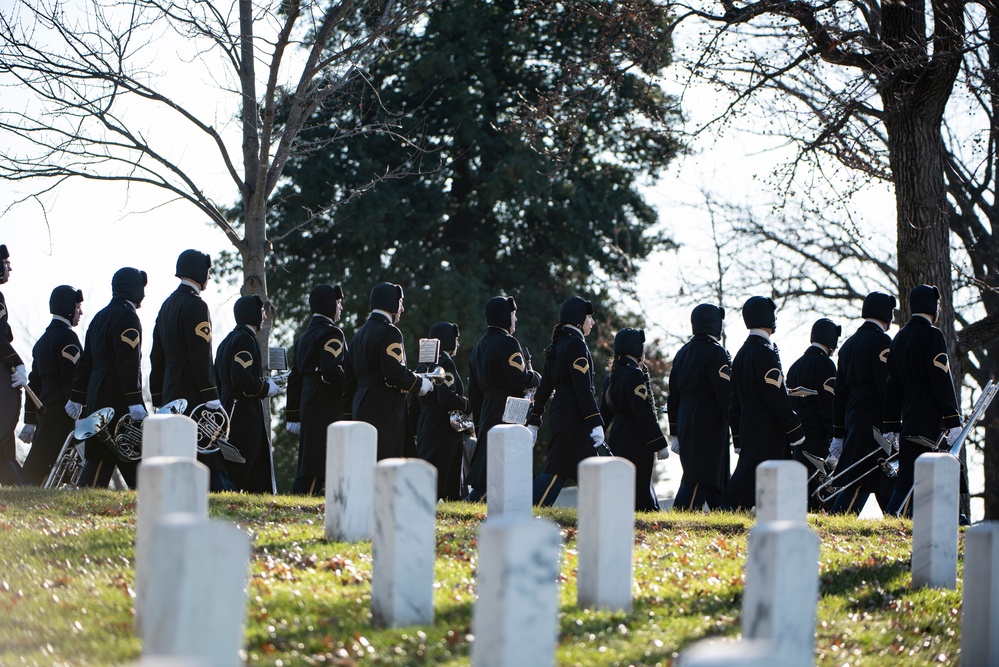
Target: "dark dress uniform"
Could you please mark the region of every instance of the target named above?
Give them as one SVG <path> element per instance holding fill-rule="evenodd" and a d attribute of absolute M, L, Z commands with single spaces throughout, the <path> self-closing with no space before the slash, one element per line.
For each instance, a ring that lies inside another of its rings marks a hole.
<path fill-rule="evenodd" d="M 141 356 L 142 328 L 134 304 L 142 301 L 146 279 L 145 272 L 127 268 L 118 271 L 112 281 L 113 297 L 110 303 L 93 318 L 87 330 L 83 354 L 78 362 L 70 400 L 85 405 L 84 415 L 109 406 L 114 410 L 114 418 L 107 431 L 111 435 L 122 417 L 129 414 L 129 405 L 143 405 L 141 382 Z M 130 488 L 135 488 L 137 462 L 119 460 L 114 451 L 95 437 L 86 441 L 85 450 L 86 463 L 79 482 L 80 487 L 95 486 L 107 487 L 116 465 Z"/>
<path fill-rule="evenodd" d="M 177 399 L 186 399 L 188 416 L 197 406 L 219 399 L 214 368 L 211 321 L 208 307 L 194 288 L 183 282 L 164 302 L 157 316 L 152 340 L 150 383 L 153 404 L 160 407 Z M 222 454 L 218 451 L 210 454 L 198 454 L 197 459 L 210 469 L 210 491 L 234 490 L 228 476 Z"/>
<path fill-rule="evenodd" d="M 842 346 L 839 355 L 834 406 L 833 437 L 844 439 L 842 453 L 836 466 L 836 471 L 843 472 L 870 453 L 882 449 L 873 436 L 873 428 L 883 431 L 885 388 L 888 372 L 887 362 L 891 339 L 878 322 L 866 321 Z M 843 489 L 832 501 L 831 511 L 859 514 L 873 492 L 882 510 L 886 510 L 891 491 L 891 481 L 879 467 L 859 479 L 860 475 L 871 470 L 877 462 L 876 457 L 871 457 L 848 475 L 839 479 L 835 484 Z M 891 300 L 886 312 L 876 318 L 886 322 L 891 322 L 894 297 L 883 295 Z"/>
<path fill-rule="evenodd" d="M 23 361 L 12 346 L 13 334 L 8 319 L 8 312 L 4 296 L 0 292 L 0 361 L 6 371 L 0 378 L 0 382 L 7 385 L 3 390 L 4 399 L 0 407 L 4 412 L 0 422 L 9 425 L 0 435 L 0 484 L 18 485 L 24 482 L 20 465 L 16 462 L 16 447 L 14 431 L 21 408 L 21 391 L 10 387 L 11 380 L 10 376 L 17 367 L 23 365 Z M 0 262 L 9 257 L 5 245 L 0 245 Z M 4 272 L 4 283 L 6 280 L 6 269 L 0 268 L 0 272 Z"/>
<path fill-rule="evenodd" d="M 38 415 L 34 406 L 29 400 L 25 409 L 25 423 L 37 425 L 33 442 L 24 463 L 23 470 L 33 483 L 40 484 L 46 480 L 68 436 L 74 429 L 74 421 L 64 412 L 64 406 L 70 398 L 77 364 L 81 357 L 83 346 L 69 322 L 61 318 L 54 318 L 34 346 L 32 370 L 29 376 L 29 385 L 39 398 L 45 408 L 44 414 Z"/>
<path fill-rule="evenodd" d="M 652 476 L 657 452 L 668 445 L 659 424 L 647 375 L 635 359 L 619 355 L 615 360 L 611 371 L 605 379 L 601 396 L 600 412 L 604 423 L 609 424 L 607 439 L 610 450 L 617 456 L 625 458 L 634 464 L 636 469 L 635 506 L 636 511 L 658 511 L 660 507 L 652 482 Z"/>
<path fill-rule="evenodd" d="M 909 496 L 914 480 L 914 462 L 919 456 L 932 450 L 910 441 L 908 437 L 921 436 L 935 442 L 944 430 L 960 427 L 961 421 L 943 333 L 920 313 L 937 313 L 938 292 L 935 287 L 922 285 L 914 288 L 910 298 L 910 308 L 914 314 L 892 341 L 887 363 L 888 369 L 884 418 L 886 431 L 899 433 L 899 467 L 887 513 L 911 516 L 912 506 Z"/>
<path fill-rule="evenodd" d="M 706 333 L 698 333 L 679 350 L 674 358 L 668 384 L 667 410 L 671 434 L 678 437 L 680 458 L 683 470 L 680 486 L 674 499 L 673 509 L 700 509 L 706 502 L 712 510 L 720 506 L 723 492 L 729 480 L 730 468 L 728 412 L 731 398 L 731 360 L 729 354 L 722 345 Z"/>
<path fill-rule="evenodd" d="M 524 351 L 520 343 L 509 331 L 511 325 L 510 314 L 517 309 L 512 297 L 495 297 L 486 304 L 487 323 L 492 322 L 471 352 L 469 366 L 469 399 L 477 436 L 477 441 L 466 482 L 471 487 L 468 500 L 481 500 L 485 493 L 487 478 L 488 430 L 502 423 L 507 397 L 524 398 L 527 389 L 536 388 L 540 382 L 540 374 L 528 368 Z"/>
<path fill-rule="evenodd" d="M 327 429 L 330 424 L 343 419 L 345 414 L 344 383 L 345 376 L 344 365 L 348 351 L 344 334 L 328 316 L 316 313 L 296 343 L 292 370 L 289 377 L 286 416 L 287 422 L 300 422 L 298 461 L 294 493 L 314 495 L 322 495 L 325 488 Z"/>
<path fill-rule="evenodd" d="M 261 354 L 254 330 L 246 324 L 238 324 L 219 345 L 215 361 L 216 380 L 223 406 L 231 418 L 228 440 L 246 459 L 245 463 L 225 461 L 229 478 L 238 490 L 253 493 L 274 494 L 275 490 L 269 437 L 262 400 L 268 396 L 270 384 L 262 378 L 263 372 Z"/>

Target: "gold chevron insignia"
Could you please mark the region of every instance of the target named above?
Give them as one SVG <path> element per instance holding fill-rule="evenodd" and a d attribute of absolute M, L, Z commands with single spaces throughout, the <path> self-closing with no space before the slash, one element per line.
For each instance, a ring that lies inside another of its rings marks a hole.
<path fill-rule="evenodd" d="M 522 356 L 520 352 L 515 352 L 509 357 L 508 361 L 509 365 L 521 371 L 525 371 L 526 366 L 523 360 Z"/>
<path fill-rule="evenodd" d="M 392 343 L 386 347 L 386 354 L 397 360 L 400 364 L 404 364 L 404 350 L 401 343 Z"/>
<path fill-rule="evenodd" d="M 79 348 L 75 345 L 70 344 L 72 345 L 68 345 L 62 349 L 61 353 L 63 357 L 69 360 L 74 364 L 76 364 L 80 357 L 81 353 Z"/>
<path fill-rule="evenodd" d="M 582 373 L 587 373 L 589 369 L 589 363 L 585 357 L 580 357 L 573 362 L 572 367 Z"/>
<path fill-rule="evenodd" d="M 948 358 L 946 353 L 941 353 L 934 357 L 933 362 L 934 366 L 939 368 L 945 372 L 949 372 L 949 365 Z"/>
<path fill-rule="evenodd" d="M 822 384 L 823 388 L 830 393 L 835 394 L 835 377 L 830 377 Z"/>
<path fill-rule="evenodd" d="M 120 336 L 120 339 L 134 349 L 138 346 L 140 339 L 140 335 L 137 329 L 133 328 L 130 328 L 123 331 Z"/>
<path fill-rule="evenodd" d="M 648 391 L 647 387 L 643 384 L 636 386 L 634 390 L 634 394 L 642 398 L 643 399 L 647 399 Z"/>
<path fill-rule="evenodd" d="M 211 325 L 207 320 L 196 325 L 195 330 L 195 334 L 204 339 L 208 342 L 210 342 L 212 338 L 212 334 Z"/>
<path fill-rule="evenodd" d="M 337 337 L 329 340 L 324 344 L 323 349 L 332 354 L 336 359 L 342 354 L 343 348 L 343 343 Z"/>
<path fill-rule="evenodd" d="M 887 348 L 880 353 L 878 358 L 884 363 L 886 363 L 889 352 L 889 348 Z"/>
<path fill-rule="evenodd" d="M 764 378 L 765 382 L 774 386 L 778 387 L 782 386 L 782 382 L 783 380 L 781 371 L 777 368 L 772 368 L 765 373 Z"/>
<path fill-rule="evenodd" d="M 253 358 L 251 353 L 245 350 L 237 352 L 234 356 L 234 359 L 241 367 L 245 369 L 250 367 L 253 363 Z"/>
<path fill-rule="evenodd" d="M 455 382 L 455 378 L 453 374 L 447 371 L 443 380 L 445 385 L 449 387 L 453 386 Z"/>
<path fill-rule="evenodd" d="M 7 315 L 7 310 L 4 305 L 0 305 L 0 319 L 5 318 Z"/>
<path fill-rule="evenodd" d="M 730 381 L 731 377 L 730 376 L 730 368 L 728 364 L 725 364 L 718 369 L 718 375 L 727 381 Z"/>

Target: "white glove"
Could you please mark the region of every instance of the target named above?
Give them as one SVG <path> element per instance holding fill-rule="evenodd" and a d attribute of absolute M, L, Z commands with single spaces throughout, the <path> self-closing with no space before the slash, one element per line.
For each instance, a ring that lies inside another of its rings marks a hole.
<path fill-rule="evenodd" d="M 656 455 L 658 460 L 665 460 L 669 458 L 670 454 L 670 447 L 664 447 L 657 451 Z"/>
<path fill-rule="evenodd" d="M 960 427 L 953 427 L 948 430 L 946 437 L 946 442 L 949 447 L 953 446 L 962 430 L 964 430 Z"/>
<path fill-rule="evenodd" d="M 205 406 L 206 408 L 213 411 L 217 411 L 222 409 L 222 405 L 219 400 L 215 399 L 215 400 L 206 401 Z"/>
<path fill-rule="evenodd" d="M 824 460 L 828 470 L 834 470 L 838 464 L 839 460 L 839 457 L 834 456 L 831 454 Z"/>
<path fill-rule="evenodd" d="M 82 414 L 83 406 L 82 404 L 69 400 L 66 404 L 64 408 L 66 413 L 70 418 L 74 420 L 78 420 Z"/>
<path fill-rule="evenodd" d="M 733 450 L 736 455 L 740 455 L 741 453 L 741 448 L 739 447 L 734 447 L 734 449 Z"/>
<path fill-rule="evenodd" d="M 805 437 L 803 434 L 799 439 L 795 441 L 790 443 L 791 448 L 796 447 L 802 445 L 805 441 Z"/>
<path fill-rule="evenodd" d="M 288 422 L 286 425 L 286 429 L 289 433 L 296 434 L 300 434 L 301 428 L 301 422 Z"/>
<path fill-rule="evenodd" d="M 23 364 L 15 367 L 11 375 L 12 381 L 12 388 L 19 388 L 28 384 L 28 380 L 25 366 Z"/>
<path fill-rule="evenodd" d="M 897 452 L 899 449 L 899 434 L 894 432 L 891 432 L 883 434 L 885 439 L 892 447 L 892 451 Z"/>
<path fill-rule="evenodd" d="M 596 448 L 603 444 L 605 440 L 604 436 L 604 432 L 602 426 L 595 426 L 591 431 L 590 436 L 593 441 L 593 447 Z"/>
<path fill-rule="evenodd" d="M 25 424 L 22 429 L 18 435 L 18 438 L 23 442 L 30 445 L 33 441 L 35 435 L 36 427 L 34 424 Z"/>
<path fill-rule="evenodd" d="M 532 447 L 537 443 L 539 427 L 535 425 L 528 425 L 527 427 L 530 432 L 532 440 Z"/>
<path fill-rule="evenodd" d="M 680 446 L 678 436 L 674 435 L 671 436 L 671 440 L 669 448 L 671 449 L 673 453 L 679 454 L 680 450 Z"/>
<path fill-rule="evenodd" d="M 833 437 L 830 443 L 829 452 L 829 457 L 835 459 L 837 463 L 842 454 L 844 443 L 844 438 Z"/>
<path fill-rule="evenodd" d="M 135 405 L 129 405 L 129 414 L 130 418 L 136 421 L 141 421 L 146 418 L 148 414 L 143 404 L 137 404 Z"/>
<path fill-rule="evenodd" d="M 272 378 L 266 378 L 267 382 L 268 388 L 266 395 L 267 399 L 275 396 L 282 392 L 281 388 Z"/>
<path fill-rule="evenodd" d="M 421 378 L 422 384 L 418 394 L 419 396 L 423 396 L 430 392 L 433 388 L 433 383 L 429 379 L 425 378 Z"/>

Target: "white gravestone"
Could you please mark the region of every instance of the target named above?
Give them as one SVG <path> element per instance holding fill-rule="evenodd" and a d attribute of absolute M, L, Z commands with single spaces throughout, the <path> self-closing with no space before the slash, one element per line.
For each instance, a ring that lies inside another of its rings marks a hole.
<path fill-rule="evenodd" d="M 550 667 L 554 665 L 557 634 L 559 558 L 561 539 L 558 527 L 549 520 L 501 517 L 483 522 L 480 526 L 478 540 L 477 598 L 474 605 L 472 626 L 474 635 L 471 664 L 475 667 Z"/>
<path fill-rule="evenodd" d="M 589 457 L 578 465 L 578 593 L 577 604 L 584 608 L 598 608 L 630 612 L 632 608 L 633 561 L 635 485 L 635 467 L 628 459 L 613 457 Z"/>
<path fill-rule="evenodd" d="M 176 656 L 199 658 L 216 667 L 237 667 L 243 664 L 239 654 L 242 647 L 246 607 L 250 552 L 250 537 L 234 525 L 219 521 L 210 521 L 194 514 L 170 514 L 156 523 L 151 544 L 150 576 L 145 607 L 143 656 Z"/>
<path fill-rule="evenodd" d="M 155 523 L 165 516 L 174 513 L 190 513 L 207 520 L 208 515 L 209 469 L 192 457 L 154 457 L 142 460 L 138 469 L 143 481 L 137 491 L 135 556 L 134 560 L 136 600 L 135 604 L 134 629 L 137 635 L 143 636 L 143 624 L 145 595 L 149 577 L 150 547 Z"/>
<path fill-rule="evenodd" d="M 770 521 L 807 521 L 807 468 L 799 462 L 783 460 L 769 460 L 758 465 L 756 469 L 756 517 L 758 523 Z"/>
<path fill-rule="evenodd" d="M 366 540 L 372 537 L 374 478 L 377 459 L 377 429 L 370 424 L 356 421 L 339 421 L 328 426 L 327 433 L 327 447 L 325 489 L 325 536 L 326 540 L 352 542 Z"/>
<path fill-rule="evenodd" d="M 163 414 L 151 414 L 142 421 L 142 460 L 162 456 L 181 457 L 195 459 L 197 454 L 197 424 L 191 419 L 183 415 Z"/>
<path fill-rule="evenodd" d="M 696 642 L 682 651 L 676 663 L 676 667 L 801 667 L 806 663 L 796 664 L 779 655 L 771 641 L 759 639 L 752 640 L 726 641 L 715 639 L 708 639 Z"/>
<path fill-rule="evenodd" d="M 785 656 L 795 665 L 810 665 L 814 663 L 815 628 L 819 588 L 818 566 L 820 541 L 817 535 L 804 523 L 788 521 L 770 521 L 756 524 L 749 533 L 742 620 L 742 635 L 747 639 L 763 639 L 772 641 L 778 654 Z"/>
<path fill-rule="evenodd" d="M 931 453 L 919 456 L 915 461 L 913 495 L 913 526 L 911 567 L 912 587 L 956 588 L 958 544 L 959 504 L 959 486 L 960 464 L 956 458 L 946 453 Z"/>
<path fill-rule="evenodd" d="M 416 459 L 391 458 L 379 462 L 375 469 L 375 495 L 372 580 L 372 613 L 374 624 L 383 627 L 402 627 L 414 625 L 432 625 L 433 611 L 437 469 L 428 462 Z"/>
<path fill-rule="evenodd" d="M 532 446 L 530 430 L 520 424 L 504 424 L 495 426 L 489 430 L 488 436 L 487 465 L 487 515 L 489 519 L 505 516 L 532 517 L 533 480 L 532 469 Z"/>
<path fill-rule="evenodd" d="M 999 522 L 985 522 L 969 528 L 965 533 L 964 548 L 964 582 L 961 635 L 961 664 L 966 667 L 993 666 L 999 665 Z"/>

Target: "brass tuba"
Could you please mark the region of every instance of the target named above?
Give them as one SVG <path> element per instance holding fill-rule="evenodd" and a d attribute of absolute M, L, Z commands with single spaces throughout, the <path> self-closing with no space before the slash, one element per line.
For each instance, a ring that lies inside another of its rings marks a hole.
<path fill-rule="evenodd" d="M 245 463 L 246 461 L 237 448 L 228 441 L 230 419 L 228 414 L 224 408 L 214 409 L 208 408 L 206 404 L 200 404 L 192 410 L 191 417 L 197 425 L 197 448 L 199 454 L 210 454 L 221 451 L 223 458 L 236 463 Z"/>
<path fill-rule="evenodd" d="M 126 414 L 119 421 L 116 427 L 112 449 L 116 452 L 117 456 L 124 461 L 137 461 L 141 459 L 142 453 L 142 421 L 136 421 Z M 178 414 L 183 415 L 187 406 L 187 399 L 177 399 L 166 404 L 157 410 L 154 414 Z"/>
<path fill-rule="evenodd" d="M 109 446 L 113 447 L 110 434 L 106 431 L 114 416 L 113 408 L 108 407 L 98 410 L 85 418 L 78 421 L 74 429 L 67 437 L 47 478 L 43 485 L 45 489 L 59 488 L 66 486 L 76 486 L 78 482 L 85 464 L 83 448 L 85 440 L 96 437 Z"/>

